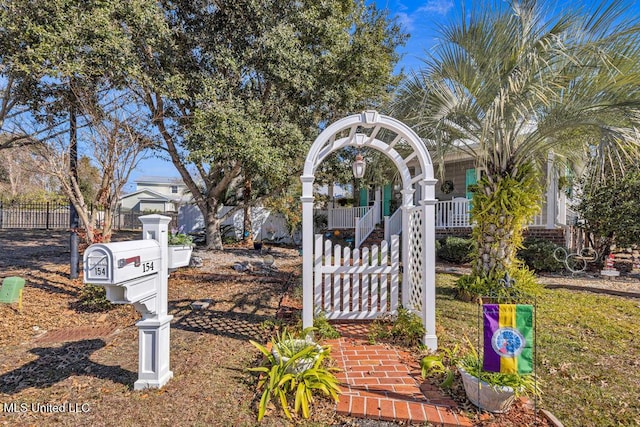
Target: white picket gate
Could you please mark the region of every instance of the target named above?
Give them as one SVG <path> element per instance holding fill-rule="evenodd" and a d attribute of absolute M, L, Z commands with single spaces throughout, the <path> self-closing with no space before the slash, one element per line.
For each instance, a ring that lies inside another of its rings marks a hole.
<path fill-rule="evenodd" d="M 374 319 L 388 313 L 397 312 L 399 301 L 399 235 L 391 236 L 391 246 L 383 240 L 379 248 L 376 244 L 370 248 L 354 249 L 333 245 L 330 240 L 323 240 L 323 235 L 317 234 L 315 238 L 314 263 L 314 312 L 325 312 L 328 319 Z"/>

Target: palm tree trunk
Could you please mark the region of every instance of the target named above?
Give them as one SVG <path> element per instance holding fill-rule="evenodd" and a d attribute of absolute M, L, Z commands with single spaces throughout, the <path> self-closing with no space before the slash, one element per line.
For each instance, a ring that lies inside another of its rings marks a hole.
<path fill-rule="evenodd" d="M 472 266 L 474 276 L 494 278 L 501 277 L 507 271 L 511 273 L 517 265 L 516 254 L 522 243 L 523 233 L 529 221 L 539 210 L 540 191 L 539 182 L 535 174 L 526 172 L 516 178 L 508 176 L 494 176 L 489 179 L 483 179 L 479 182 L 473 198 L 472 218 L 476 225 L 473 230 L 473 237 L 477 245 L 477 252 Z"/>
<path fill-rule="evenodd" d="M 506 271 L 510 270 L 515 259 L 516 251 L 515 240 L 519 241 L 522 239 L 523 227 L 517 227 L 514 217 L 507 212 L 501 211 L 497 211 L 501 208 L 497 207 L 487 213 L 498 218 L 497 223 L 490 223 L 478 224 L 474 230 L 474 235 L 478 250 L 476 259 L 473 264 L 473 271 L 475 275 L 486 276 L 501 275 Z"/>

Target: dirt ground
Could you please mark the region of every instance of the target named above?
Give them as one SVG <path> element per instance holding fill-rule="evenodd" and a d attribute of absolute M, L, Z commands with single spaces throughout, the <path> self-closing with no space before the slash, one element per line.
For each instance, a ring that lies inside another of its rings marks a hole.
<path fill-rule="evenodd" d="M 169 311 L 174 317 L 171 329 L 171 368 L 175 377 L 161 390 L 133 391 L 132 386 L 137 378 L 138 338 L 135 322 L 141 318 L 131 305 L 118 306 L 107 312 L 89 312 L 78 305 L 78 297 L 83 286 L 82 279 L 69 280 L 69 237 L 67 232 L 0 230 L 0 278 L 17 275 L 26 279 L 22 312 L 17 312 L 17 305 L 0 304 L 0 426 L 111 426 L 155 425 L 160 426 L 256 426 L 255 397 L 255 378 L 245 369 L 257 362 L 257 352 L 248 340 L 266 341 L 277 309 L 288 288 L 300 280 L 300 257 L 297 250 L 277 247 L 269 248 L 275 260 L 275 270 L 262 267 L 263 254 L 253 250 L 232 248 L 219 252 L 194 252 L 204 260 L 202 268 L 184 268 L 171 273 L 169 280 Z M 596 277 L 573 278 L 561 276 L 548 279 L 575 286 L 610 285 L 640 292 L 640 281 L 631 277 L 606 282 Z M 320 403 L 315 410 L 316 425 L 373 426 L 379 423 L 335 417 L 332 405 Z M 287 421 L 272 414 L 264 420 L 263 425 L 290 425 Z M 115 235 L 114 240 L 138 239 L 138 232 Z M 211 305 L 205 310 L 193 309 L 191 303 L 205 300 Z M 251 266 L 250 271 L 236 271 L 233 267 L 239 261 Z M 439 266 L 441 272 L 455 267 Z"/>
<path fill-rule="evenodd" d="M 261 270 L 262 255 L 254 250 L 234 249 L 212 253 L 193 253 L 203 258 L 203 268 L 187 268 L 171 273 L 169 281 L 169 311 L 174 317 L 171 330 L 171 368 L 175 377 L 161 390 L 134 392 L 131 387 L 137 378 L 138 340 L 135 322 L 141 318 L 131 305 L 119 306 L 105 313 L 86 312 L 76 304 L 83 280 L 69 280 L 68 233 L 37 231 L 21 232 L 0 230 L 0 278 L 17 275 L 26 278 L 22 312 L 17 312 L 17 305 L 0 304 L 0 425 L 13 426 L 47 425 L 136 426 L 140 425 L 181 426 L 205 425 L 220 426 L 255 425 L 255 380 L 245 369 L 255 363 L 258 354 L 248 340 L 264 341 L 268 335 L 266 329 L 273 318 L 285 288 L 299 277 L 299 255 L 296 249 L 272 248 L 276 270 Z M 238 260 L 254 267 L 253 271 L 237 272 L 232 267 Z M 204 300 L 210 303 L 208 310 L 193 310 L 190 303 Z M 264 425 L 287 425 L 284 420 L 274 417 Z M 131 239 L 132 235 L 118 235 L 114 240 Z"/>

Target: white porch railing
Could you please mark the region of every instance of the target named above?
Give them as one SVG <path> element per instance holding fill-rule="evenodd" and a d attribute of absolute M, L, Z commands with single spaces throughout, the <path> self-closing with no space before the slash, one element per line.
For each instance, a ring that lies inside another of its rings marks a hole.
<path fill-rule="evenodd" d="M 464 199 L 459 200 L 437 201 L 435 207 L 436 219 L 435 224 L 436 228 L 469 227 L 473 226 L 470 216 L 471 205 L 470 204 L 470 200 Z M 528 225 L 532 227 L 542 227 L 546 226 L 543 214 L 541 213 L 536 215 Z"/>
<path fill-rule="evenodd" d="M 371 233 L 374 229 L 376 224 L 376 217 L 377 207 L 375 203 L 361 218 L 356 218 L 355 235 L 354 240 L 354 244 L 356 248 L 360 247 L 360 246 L 366 239 Z"/>
<path fill-rule="evenodd" d="M 460 200 L 438 201 L 435 206 L 436 218 L 435 224 L 436 228 L 457 227 L 470 227 L 471 225 L 469 213 L 470 207 L 469 200 L 465 199 Z"/>
<path fill-rule="evenodd" d="M 349 229 L 355 227 L 355 217 L 362 218 L 370 207 L 363 207 L 335 208 L 329 208 L 327 212 L 327 217 L 328 229 Z"/>
<path fill-rule="evenodd" d="M 389 243 L 392 235 L 399 235 L 402 230 L 402 209 L 398 209 L 390 216 L 385 216 L 384 221 L 384 239 Z"/>

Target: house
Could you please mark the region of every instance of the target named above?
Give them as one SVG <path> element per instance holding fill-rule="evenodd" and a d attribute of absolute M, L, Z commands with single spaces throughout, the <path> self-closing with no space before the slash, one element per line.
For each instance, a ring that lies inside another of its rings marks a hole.
<path fill-rule="evenodd" d="M 121 210 L 128 212 L 148 213 L 157 212 L 163 213 L 172 212 L 177 212 L 180 206 L 188 202 L 190 195 L 186 186 L 183 182 L 181 178 L 157 176 L 144 176 L 135 180 L 136 188 L 134 192 L 124 195 L 120 198 Z"/>
<path fill-rule="evenodd" d="M 445 165 L 445 177 L 436 184 L 435 229 L 437 238 L 448 236 L 469 236 L 473 225 L 470 213 L 472 195 L 470 187 L 476 184 L 483 171 L 476 169 L 474 158 L 460 151 L 448 154 L 444 159 Z M 571 238 L 571 226 L 575 220 L 575 215 L 568 207 L 567 194 L 558 186 L 564 173 L 559 173 L 554 166 L 552 153 L 548 156 L 543 185 L 545 189 L 540 213 L 535 216 L 525 232 L 525 236 L 539 237 L 551 240 L 560 245 L 570 246 Z M 369 209 L 374 210 L 374 221 L 383 225 L 386 237 L 399 232 L 401 221 L 400 212 L 395 210 L 395 199 L 399 199 L 399 190 L 387 185 L 383 187 L 370 190 L 361 190 L 356 208 L 329 207 L 326 213 L 329 229 L 357 229 L 356 220 L 364 218 Z M 418 166 L 409 162 L 407 167 L 412 168 Z M 359 240 L 364 240 L 367 236 L 361 236 Z M 416 194 L 416 199 L 421 196 Z"/>

